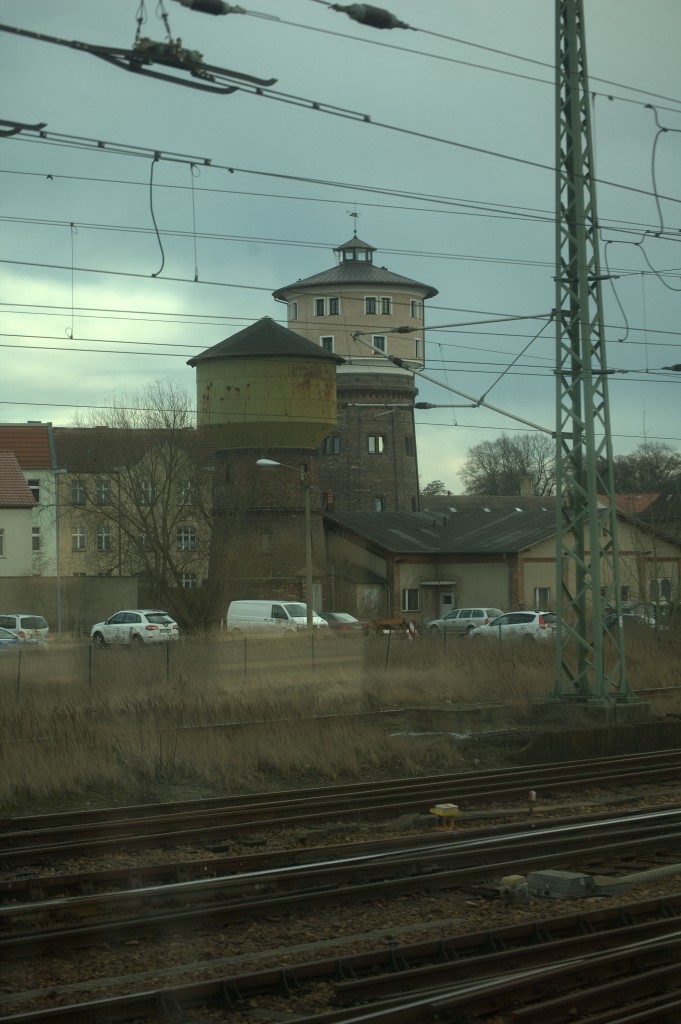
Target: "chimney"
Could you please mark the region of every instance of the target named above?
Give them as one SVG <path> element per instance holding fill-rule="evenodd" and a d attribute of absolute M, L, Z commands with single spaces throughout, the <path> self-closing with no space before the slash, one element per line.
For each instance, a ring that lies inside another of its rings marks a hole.
<path fill-rule="evenodd" d="M 534 496 L 534 475 L 530 473 L 520 475 L 520 496 Z"/>

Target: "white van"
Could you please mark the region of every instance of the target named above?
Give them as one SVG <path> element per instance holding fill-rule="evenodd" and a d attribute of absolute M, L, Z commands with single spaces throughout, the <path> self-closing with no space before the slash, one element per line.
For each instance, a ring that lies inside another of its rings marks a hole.
<path fill-rule="evenodd" d="M 239 600 L 230 603 L 227 614 L 227 628 L 230 633 L 245 630 L 260 630 L 290 632 L 307 628 L 307 607 L 305 603 L 267 600 Z M 328 628 L 328 623 L 313 611 L 313 628 Z"/>

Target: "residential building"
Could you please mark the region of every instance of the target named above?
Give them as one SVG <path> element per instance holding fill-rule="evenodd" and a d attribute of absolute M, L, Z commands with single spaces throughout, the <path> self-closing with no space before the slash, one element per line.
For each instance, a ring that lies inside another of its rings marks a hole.
<path fill-rule="evenodd" d="M 28 575 L 32 573 L 33 557 L 33 511 L 36 505 L 36 499 L 24 476 L 13 452 L 0 450 L 0 576 L 9 577 Z"/>

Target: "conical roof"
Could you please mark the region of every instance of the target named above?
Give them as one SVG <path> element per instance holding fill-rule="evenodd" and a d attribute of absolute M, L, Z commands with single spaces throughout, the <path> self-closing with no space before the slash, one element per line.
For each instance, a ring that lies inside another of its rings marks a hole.
<path fill-rule="evenodd" d="M 293 331 L 280 325 L 269 317 L 265 317 L 188 360 L 187 364 L 193 367 L 206 360 L 236 357 L 249 357 L 256 358 L 280 356 L 331 361 L 339 364 L 344 362 L 343 358 L 331 353 Z"/>

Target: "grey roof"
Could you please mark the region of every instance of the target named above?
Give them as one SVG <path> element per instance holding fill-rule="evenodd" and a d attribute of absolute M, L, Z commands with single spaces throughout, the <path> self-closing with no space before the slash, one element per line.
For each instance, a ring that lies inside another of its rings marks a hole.
<path fill-rule="evenodd" d="M 548 511 L 555 514 L 556 508 L 556 498 L 552 495 L 539 496 L 533 495 L 482 495 L 474 494 L 458 495 L 449 494 L 445 495 L 421 495 L 421 508 L 426 511 L 450 514 L 474 510 L 481 512 L 488 510 L 497 511 L 511 510 L 534 511 Z"/>
<path fill-rule="evenodd" d="M 349 531 L 393 553 L 434 554 L 496 554 L 518 552 L 555 536 L 555 503 L 545 508 L 518 510 L 511 508 L 482 511 L 479 507 L 448 514 L 425 512 L 340 512 L 327 514 L 326 519 L 331 524 Z"/>
<path fill-rule="evenodd" d="M 256 358 L 277 356 L 294 357 L 309 360 L 313 359 L 331 361 L 337 364 L 344 362 L 343 358 L 327 351 L 309 340 L 281 325 L 267 316 L 187 361 L 188 365 L 193 366 L 210 359 L 218 359 L 234 357 L 251 357 Z"/>
<path fill-rule="evenodd" d="M 355 233 L 350 240 L 343 244 L 335 247 L 334 251 L 343 251 L 355 249 L 362 249 L 374 252 L 376 251 L 376 247 L 372 246 L 358 238 Z"/>
<path fill-rule="evenodd" d="M 404 287 L 422 290 L 425 298 L 430 298 L 438 294 L 438 290 L 431 286 L 399 274 L 390 271 L 383 267 L 378 267 L 367 261 L 352 261 L 343 262 L 327 270 L 292 283 L 273 292 L 274 298 L 285 300 L 288 294 L 309 288 L 350 285 L 382 286 L 393 288 Z"/>

